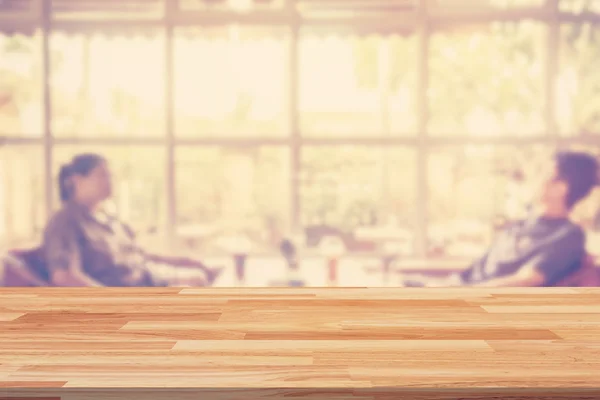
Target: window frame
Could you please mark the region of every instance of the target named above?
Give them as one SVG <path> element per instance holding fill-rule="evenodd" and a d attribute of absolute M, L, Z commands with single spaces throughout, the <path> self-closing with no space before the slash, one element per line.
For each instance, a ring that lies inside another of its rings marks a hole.
<path fill-rule="evenodd" d="M 317 18 L 302 15 L 296 8 L 296 0 L 284 0 L 284 6 L 275 10 L 265 9 L 243 13 L 224 10 L 180 11 L 176 0 L 162 0 L 164 11 L 160 17 L 152 18 L 147 17 L 120 19 L 55 19 L 51 11 L 51 1 L 35 0 L 31 15 L 0 15 L 0 25 L 7 30 L 41 28 L 42 82 L 43 137 L 37 138 L 0 137 L 0 146 L 23 143 L 41 145 L 43 149 L 45 208 L 49 216 L 54 209 L 53 168 L 53 149 L 57 146 L 72 144 L 93 145 L 155 145 L 165 149 L 166 235 L 173 245 L 176 236 L 177 197 L 176 196 L 176 146 L 253 146 L 270 145 L 281 146 L 289 150 L 291 175 L 289 181 L 290 204 L 289 219 L 294 230 L 299 229 L 301 204 L 298 181 L 300 175 L 301 153 L 304 146 L 327 145 L 396 146 L 409 147 L 416 150 L 416 225 L 414 254 L 418 257 L 426 257 L 428 245 L 428 220 L 427 159 L 432 147 L 447 145 L 474 144 L 508 144 L 519 145 L 546 144 L 560 146 L 564 145 L 600 143 L 600 137 L 586 136 L 561 137 L 558 133 L 554 107 L 554 84 L 559 62 L 557 45 L 561 23 L 588 23 L 600 25 L 600 14 L 568 14 L 559 10 L 559 0 L 547 0 L 542 7 L 504 10 L 478 9 L 473 12 L 446 12 L 429 8 L 430 0 L 414 0 L 414 9 L 403 12 L 384 12 L 379 16 L 343 18 L 332 16 Z M 427 134 L 428 118 L 427 90 L 429 79 L 429 43 L 432 34 L 439 26 L 497 21 L 519 21 L 532 19 L 540 21 L 546 26 L 543 85 L 545 135 L 533 137 L 508 136 L 484 138 L 475 138 L 464 135 L 448 137 L 435 137 Z M 274 26 L 283 26 L 289 29 L 288 43 L 287 121 L 289 136 L 280 138 L 258 137 L 239 139 L 232 137 L 177 138 L 174 131 L 174 32 L 176 28 L 190 26 L 217 26 L 230 24 Z M 303 136 L 300 130 L 298 103 L 300 29 L 312 26 L 354 32 L 388 33 L 411 26 L 417 35 L 416 129 L 415 136 L 409 137 L 383 134 L 369 137 L 325 137 Z M 164 135 L 155 139 L 90 137 L 82 138 L 54 137 L 51 125 L 52 112 L 50 78 L 50 60 L 49 37 L 56 28 L 84 32 L 90 29 L 109 30 L 127 26 L 151 27 L 163 30 L 165 47 L 165 112 Z"/>

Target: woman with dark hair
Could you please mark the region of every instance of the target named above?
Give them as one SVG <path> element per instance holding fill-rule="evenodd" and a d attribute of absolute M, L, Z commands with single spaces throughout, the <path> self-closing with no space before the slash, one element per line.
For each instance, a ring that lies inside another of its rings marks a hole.
<path fill-rule="evenodd" d="M 220 271 L 211 269 L 197 261 L 184 258 L 166 257 L 148 254 L 137 245 L 133 231 L 116 219 L 100 211 L 101 204 L 112 196 L 111 175 L 106 161 L 101 155 L 88 153 L 78 155 L 60 169 L 58 179 L 59 193 L 63 206 L 51 219 L 45 230 L 43 247 L 51 283 L 56 286 L 202 286 L 212 283 Z M 196 279 L 180 280 L 176 279 L 162 280 L 155 278 L 152 269 L 153 264 L 164 264 L 175 267 L 193 267 L 202 271 L 205 275 Z"/>

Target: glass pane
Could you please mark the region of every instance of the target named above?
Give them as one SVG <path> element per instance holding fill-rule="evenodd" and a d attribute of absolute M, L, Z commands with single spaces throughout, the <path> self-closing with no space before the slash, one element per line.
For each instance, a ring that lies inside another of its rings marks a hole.
<path fill-rule="evenodd" d="M 525 21 L 516 23 L 497 22 L 482 26 L 472 26 L 450 31 L 439 31 L 432 35 L 430 47 L 430 86 L 428 94 L 430 115 L 429 130 L 432 134 L 448 136 L 455 135 L 489 136 L 508 135 L 528 136 L 544 132 L 543 109 L 543 60 L 544 26 L 538 23 Z"/>
<path fill-rule="evenodd" d="M 114 204 L 110 204 L 121 219 L 135 229 L 141 240 L 145 240 L 149 236 L 162 233 L 166 218 L 165 191 L 165 150 L 159 147 L 143 146 L 102 146 L 63 145 L 54 147 L 54 176 L 56 177 L 61 166 L 69 162 L 75 155 L 88 152 L 97 153 L 107 158 L 113 175 Z M 59 204 L 58 195 L 58 188 L 55 188 L 55 204 Z"/>
<path fill-rule="evenodd" d="M 252 251 L 269 250 L 279 246 L 281 235 L 285 233 L 289 227 L 289 188 L 290 184 L 289 163 L 289 151 L 285 148 L 264 146 L 239 148 L 199 147 L 178 148 L 176 154 L 176 178 L 178 238 L 181 244 L 197 251 L 209 252 L 229 250 L 228 244 L 231 237 L 244 237 L 252 242 Z"/>
<path fill-rule="evenodd" d="M 184 11 L 197 10 L 206 10 L 210 9 L 236 11 L 249 11 L 277 9 L 282 7 L 285 4 L 285 0 L 179 0 L 179 8 Z"/>
<path fill-rule="evenodd" d="M 418 1 L 382 1 L 364 0 L 342 1 L 297 0 L 295 1 L 296 7 L 302 17 L 307 17 L 312 19 L 325 18 L 339 19 L 362 17 L 370 17 L 374 18 L 392 14 L 409 16 L 418 9 Z"/>
<path fill-rule="evenodd" d="M 384 131 L 390 130 L 392 134 L 415 135 L 418 121 L 417 111 L 416 85 L 418 80 L 417 65 L 417 35 L 405 36 L 394 35 L 387 39 L 387 47 L 384 51 L 382 59 L 383 68 L 389 67 L 388 71 L 383 71 L 385 77 L 389 72 L 389 93 L 386 93 L 387 108 L 388 112 L 384 116 Z"/>
<path fill-rule="evenodd" d="M 96 19 L 109 18 L 113 19 L 126 18 L 160 17 L 163 13 L 164 7 L 163 0 L 120 0 L 116 1 L 98 0 L 52 0 L 52 10 L 54 18 L 67 19 Z"/>
<path fill-rule="evenodd" d="M 539 171 L 548 163 L 552 154 L 552 148 L 543 146 L 457 146 L 432 149 L 428 155 L 428 219 L 429 251 L 431 255 L 475 257 L 481 255 L 492 238 L 495 228 L 508 221 L 522 218 L 527 215 L 529 203 L 538 182 Z"/>
<path fill-rule="evenodd" d="M 41 146 L 8 145 L 0 148 L 0 249 L 5 245 L 9 247 L 27 247 L 37 245 L 41 237 L 42 230 L 46 222 L 43 163 L 43 150 Z"/>
<path fill-rule="evenodd" d="M 176 131 L 179 136 L 281 136 L 287 134 L 287 98 L 288 72 L 287 31 L 283 28 L 256 28 L 232 26 L 219 28 L 191 29 L 177 29 L 175 39 L 175 97 Z"/>
<path fill-rule="evenodd" d="M 600 61 L 600 27 L 589 24 L 570 24 L 561 26 L 561 39 L 559 71 L 556 84 L 556 117 L 560 132 L 564 135 L 593 134 L 600 134 L 600 71 L 597 66 Z"/>
<path fill-rule="evenodd" d="M 163 135 L 165 131 L 164 118 L 165 105 L 164 96 L 165 79 L 164 62 L 164 42 L 162 36 L 137 34 L 108 36 L 101 33 L 85 34 L 71 34 L 55 33 L 50 37 L 51 61 L 52 128 L 55 135 L 61 137 L 143 137 Z"/>
<path fill-rule="evenodd" d="M 38 137 L 42 135 L 43 126 L 41 80 L 41 64 L 40 37 L 38 33 L 34 35 L 7 35 L 0 32 L 0 136 Z"/>
<path fill-rule="evenodd" d="M 430 0 L 429 6 L 432 11 L 440 10 L 446 13 L 471 13 L 479 11 L 492 10 L 517 9 L 522 8 L 535 8 L 543 6 L 547 0 Z"/>
<path fill-rule="evenodd" d="M 559 0 L 560 10 L 564 12 L 574 13 L 577 14 L 581 13 L 588 12 L 600 13 L 600 0 Z"/>
<path fill-rule="evenodd" d="M 324 238 L 331 235 L 341 238 L 347 251 L 367 251 L 376 250 L 390 241 L 399 246 L 399 251 L 409 255 L 413 250 L 413 240 L 414 216 L 416 201 L 416 154 L 412 149 L 400 148 L 341 146 L 327 147 L 307 147 L 302 150 L 300 184 L 301 208 L 301 217 L 308 246 L 320 248 L 324 245 Z"/>
<path fill-rule="evenodd" d="M 307 33 L 301 36 L 300 46 L 299 83 L 299 106 L 301 133 L 305 136 L 382 136 L 391 132 L 398 134 L 414 134 L 416 127 L 415 89 L 416 77 L 416 40 L 414 35 L 371 36 L 326 36 Z"/>

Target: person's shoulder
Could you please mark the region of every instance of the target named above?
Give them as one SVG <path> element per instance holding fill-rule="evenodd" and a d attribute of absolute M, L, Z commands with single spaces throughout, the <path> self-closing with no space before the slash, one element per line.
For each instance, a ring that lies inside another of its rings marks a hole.
<path fill-rule="evenodd" d="M 66 206 L 62 206 L 59 210 L 55 211 L 50 218 L 46 226 L 46 233 L 52 233 L 71 228 L 76 221 L 76 219 L 72 211 Z"/>
<path fill-rule="evenodd" d="M 570 220 L 568 220 L 565 224 L 564 231 L 565 229 L 565 235 L 568 235 L 574 237 L 585 239 L 586 234 L 584 229 L 578 224 Z"/>
<path fill-rule="evenodd" d="M 556 240 L 564 243 L 568 242 L 577 247 L 585 246 L 586 238 L 586 234 L 584 229 L 579 225 L 572 221 L 568 220 L 564 222 L 561 228 L 558 229 Z"/>

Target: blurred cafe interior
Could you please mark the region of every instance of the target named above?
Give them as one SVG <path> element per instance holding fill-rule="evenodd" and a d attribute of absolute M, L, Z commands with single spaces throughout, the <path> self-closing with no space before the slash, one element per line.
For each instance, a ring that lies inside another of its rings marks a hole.
<path fill-rule="evenodd" d="M 0 0 L 0 252 L 38 247 L 48 219 L 60 205 L 56 183 L 59 168 L 76 154 L 94 151 L 108 158 L 113 176 L 114 196 L 108 206 L 136 231 L 139 244 L 199 259 L 225 268 L 214 286 L 276 286 L 287 283 L 308 286 L 394 286 L 396 271 L 465 267 L 485 250 L 497 230 L 526 214 L 541 166 L 557 149 L 574 149 L 600 156 L 600 0 Z M 574 218 L 586 231 L 589 254 L 600 252 L 600 193 L 594 192 L 575 210 Z"/>

